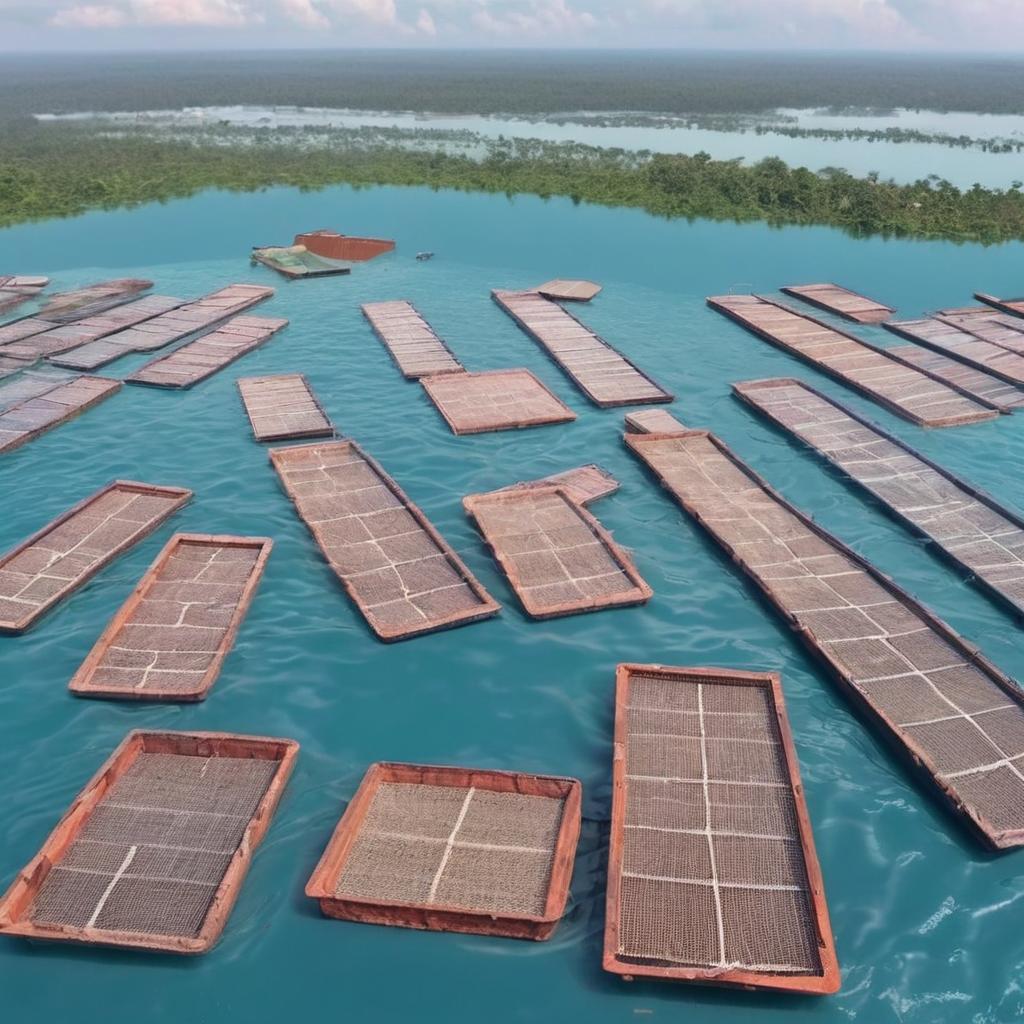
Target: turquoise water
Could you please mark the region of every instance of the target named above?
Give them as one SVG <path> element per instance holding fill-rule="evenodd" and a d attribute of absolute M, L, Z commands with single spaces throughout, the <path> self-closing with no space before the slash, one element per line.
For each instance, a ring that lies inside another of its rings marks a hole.
<path fill-rule="evenodd" d="M 972 289 L 1018 294 L 1024 248 L 854 240 L 832 230 L 661 221 L 635 211 L 414 189 L 200 196 L 191 200 L 0 231 L 0 268 L 52 275 L 58 288 L 126 274 L 153 277 L 160 293 L 193 296 L 236 280 L 274 284 L 279 292 L 258 311 L 290 317 L 291 325 L 262 349 L 185 394 L 132 388 L 0 461 L 0 551 L 116 476 L 191 487 L 194 503 L 20 638 L 0 638 L 0 888 L 33 855 L 72 798 L 129 728 L 217 729 L 294 737 L 303 744 L 297 769 L 218 948 L 195 961 L 0 940 L 0 984 L 5 1020 L 100 1022 L 383 1021 L 467 1022 L 680 1020 L 711 1024 L 748 1019 L 824 1022 L 1007 1022 L 1022 1014 L 1024 854 L 984 854 L 883 749 L 729 564 L 643 473 L 621 446 L 621 410 L 596 411 L 489 299 L 491 287 L 524 287 L 557 275 L 593 277 L 606 289 L 581 315 L 679 396 L 674 408 L 689 425 L 711 427 L 777 487 L 939 612 L 1008 672 L 1024 679 L 1024 652 L 1015 623 L 890 519 L 729 397 L 729 381 L 795 373 L 855 407 L 1009 504 L 1024 508 L 1024 417 L 933 433 L 914 428 L 803 367 L 703 307 L 705 294 L 834 278 L 912 314 L 969 301 Z M 615 663 L 624 660 L 781 670 L 844 974 L 839 996 L 813 1000 L 618 980 L 600 971 Z M 367 765 L 382 758 L 570 774 L 584 782 L 584 824 L 568 915 L 551 941 L 542 944 L 361 926 L 323 919 L 302 888 Z M 505 608 L 491 621 L 393 646 L 377 643 L 337 587 L 251 436 L 233 383 L 237 375 L 304 371 L 340 430 L 362 442 L 402 484 Z M 173 530 L 271 535 L 276 542 L 263 583 L 217 685 L 201 706 L 132 706 L 70 698 L 65 685 L 107 622 Z M 593 511 L 634 554 L 655 595 L 648 607 L 528 623 L 460 509 L 461 496 L 597 460 L 623 485 Z M 412 299 L 471 369 L 528 365 L 580 415 L 571 426 L 454 438 L 417 386 L 402 379 L 358 312 L 363 300 Z M 343 278 L 289 283 L 247 263 L 248 248 L 320 226 L 397 238 L 398 251 Z M 438 253 L 431 263 L 412 260 L 421 248 Z M 123 375 L 141 356 L 107 369 Z"/>

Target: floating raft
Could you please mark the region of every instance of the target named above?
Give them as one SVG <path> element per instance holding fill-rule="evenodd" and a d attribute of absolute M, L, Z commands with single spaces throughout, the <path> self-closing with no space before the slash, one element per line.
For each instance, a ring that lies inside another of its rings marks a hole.
<path fill-rule="evenodd" d="M 496 614 L 501 606 L 492 599 L 418 507 L 414 505 L 382 467 L 352 441 L 331 442 L 272 449 L 269 457 L 296 509 L 349 596 L 380 640 L 394 641 L 478 621 Z"/>
<path fill-rule="evenodd" d="M 82 585 L 113 560 L 152 532 L 191 498 L 192 492 L 182 488 L 164 487 L 128 481 L 115 481 L 74 506 L 0 558 L 0 633 L 19 633 L 29 628 L 49 609 Z"/>
<path fill-rule="evenodd" d="M 273 544 L 268 538 L 178 534 L 172 537 L 104 631 L 68 686 L 78 696 L 154 701 L 203 701 L 215 682 L 253 598 Z"/>
<path fill-rule="evenodd" d="M 577 416 L 529 370 L 521 368 L 470 373 L 449 373 L 420 378 L 422 386 L 455 435 L 523 428 L 574 421 Z"/>
<path fill-rule="evenodd" d="M 71 419 L 109 397 L 121 387 L 121 382 L 98 376 L 77 375 L 67 380 L 57 382 L 53 387 L 38 395 L 13 406 L 0 414 L 0 453 L 8 452 Z"/>
<path fill-rule="evenodd" d="M 49 329 L 34 334 L 19 342 L 11 343 L 3 348 L 4 354 L 31 361 L 72 350 L 153 318 L 181 306 L 184 300 L 170 297 L 154 295 L 123 304 L 101 313 L 62 325 L 49 324 Z"/>
<path fill-rule="evenodd" d="M 983 314 L 975 313 L 964 313 L 948 315 L 940 315 L 938 319 L 962 329 L 980 339 L 1019 354 L 1024 353 L 1024 319 L 997 313 L 988 308 Z"/>
<path fill-rule="evenodd" d="M 1017 408 L 1024 406 L 1024 391 L 986 372 L 930 349 L 914 344 L 889 347 L 885 351 L 893 358 L 908 365 L 922 369 L 958 389 L 1006 413 L 1011 413 Z"/>
<path fill-rule="evenodd" d="M 585 280 L 555 279 L 538 286 L 535 291 L 546 298 L 557 301 L 571 301 L 590 302 L 602 289 L 601 285 Z"/>
<path fill-rule="evenodd" d="M 625 427 L 628 432 L 645 434 L 650 433 L 673 433 L 687 429 L 685 425 L 665 409 L 649 409 L 626 414 L 625 419 Z"/>
<path fill-rule="evenodd" d="M 647 602 L 653 594 L 626 553 L 596 519 L 558 486 L 507 489 L 465 498 L 463 504 L 468 515 L 473 519 L 528 615 L 538 620 Z"/>
<path fill-rule="evenodd" d="M 325 259 L 355 262 L 363 262 L 395 249 L 394 240 L 375 238 L 343 235 L 331 229 L 319 229 L 313 231 L 297 234 L 294 238 L 293 245 L 302 246 L 310 252 Z"/>
<path fill-rule="evenodd" d="M 12 379 L 0 382 L 0 414 L 30 399 L 39 397 L 57 386 L 73 379 L 74 375 L 64 371 L 45 367 L 38 370 L 32 369 L 25 369 Z"/>
<path fill-rule="evenodd" d="M 978 292 L 973 296 L 981 302 L 1005 313 L 1015 316 L 1024 317 L 1024 298 L 1008 299 L 1001 299 L 991 295 Z"/>
<path fill-rule="evenodd" d="M 897 311 L 893 308 L 882 304 L 835 284 L 828 283 L 797 286 L 787 286 L 780 289 L 784 293 L 848 320 L 862 324 L 877 324 L 889 319 Z"/>
<path fill-rule="evenodd" d="M 584 507 L 619 490 L 619 482 L 608 472 L 595 464 L 589 464 L 531 481 L 520 482 L 502 490 L 532 489 L 540 487 L 559 486 L 574 503 Z"/>
<path fill-rule="evenodd" d="M 319 901 L 322 912 L 329 917 L 374 924 L 540 940 L 549 938 L 564 912 L 580 829 L 581 784 L 575 779 L 498 771 L 385 763 L 372 765 L 345 812 L 306 888 L 306 895 Z"/>
<path fill-rule="evenodd" d="M 0 903 L 0 933 L 31 938 L 189 954 L 206 953 L 220 937 L 247 873 L 252 855 L 269 826 L 297 756 L 298 746 L 294 741 L 232 734 L 137 731 L 130 733 L 72 803 L 35 858 L 17 876 Z"/>
<path fill-rule="evenodd" d="M 291 279 L 312 278 L 348 274 L 352 271 L 349 263 L 330 259 L 314 254 L 301 244 L 285 247 L 257 247 L 252 250 L 252 259 Z"/>
<path fill-rule="evenodd" d="M 674 497 L 743 570 L 837 680 L 853 704 L 984 843 L 996 849 L 1024 845 L 1024 693 L 971 645 L 874 567 L 785 500 L 706 430 L 678 435 L 625 435 L 627 446 L 648 466 Z"/>
<path fill-rule="evenodd" d="M 430 375 L 463 371 L 463 367 L 446 344 L 436 333 L 411 303 L 403 300 L 362 304 L 361 310 L 378 338 L 387 350 L 395 363 L 407 379 L 418 379 Z"/>
<path fill-rule="evenodd" d="M 129 383 L 157 387 L 179 389 L 192 387 L 265 343 L 288 324 L 288 319 L 246 316 L 236 317 L 214 331 L 146 364 L 124 379 Z"/>
<path fill-rule="evenodd" d="M 36 316 L 27 316 L 9 322 L 0 326 L 0 355 L 9 356 L 9 349 L 15 344 L 37 335 L 55 328 L 56 323 Z M 28 358 L 23 356 L 22 361 Z"/>
<path fill-rule="evenodd" d="M 923 319 L 888 323 L 884 325 L 887 329 L 904 338 L 951 357 L 1012 385 L 1024 385 L 1024 354 L 1018 354 L 992 342 L 983 340 L 971 332 L 935 318 Z"/>
<path fill-rule="evenodd" d="M 617 670 L 613 789 L 604 955 L 604 968 L 616 974 L 818 994 L 837 992 L 840 978 L 825 896 L 779 676 L 715 669 L 666 668 L 658 665 L 620 665 Z"/>
<path fill-rule="evenodd" d="M 26 301 L 37 296 L 49 283 L 49 278 L 40 276 L 18 275 L 0 275 L 0 312 L 5 312 L 16 307 Z"/>
<path fill-rule="evenodd" d="M 779 379 L 733 384 L 733 393 L 785 431 L 798 438 L 878 499 L 895 517 L 926 538 L 985 589 L 1016 612 L 1024 615 L 1024 519 L 853 411 L 797 380 Z"/>
<path fill-rule="evenodd" d="M 303 374 L 286 374 L 275 376 L 240 378 L 237 383 L 256 441 L 267 441 L 334 436 L 334 428 Z"/>
<path fill-rule="evenodd" d="M 941 427 L 960 425 L 991 419 L 999 415 L 998 410 L 969 397 L 920 370 L 909 367 L 888 356 L 885 351 L 872 346 L 853 336 L 771 300 L 751 295 L 730 295 L 708 298 L 708 305 L 770 343 L 879 403 L 894 413 L 920 426 Z"/>
<path fill-rule="evenodd" d="M 140 324 L 51 359 L 54 364 L 72 369 L 93 370 L 129 353 L 152 351 L 206 330 L 231 317 L 248 309 L 274 294 L 274 289 L 261 286 L 235 284 L 209 294 L 199 299 Z"/>
<path fill-rule="evenodd" d="M 39 318 L 56 323 L 62 323 L 91 316 L 126 302 L 133 296 L 152 287 L 153 281 L 138 279 L 114 279 L 63 293 L 56 293 L 45 302 L 38 313 Z"/>
<path fill-rule="evenodd" d="M 634 364 L 558 304 L 535 292 L 513 292 L 494 290 L 491 297 L 516 323 L 542 347 L 593 403 L 601 407 L 668 402 L 675 397 L 664 390 Z"/>

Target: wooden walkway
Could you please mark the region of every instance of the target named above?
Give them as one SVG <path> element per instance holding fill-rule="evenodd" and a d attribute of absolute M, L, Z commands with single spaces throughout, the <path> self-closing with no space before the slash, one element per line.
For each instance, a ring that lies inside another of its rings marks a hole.
<path fill-rule="evenodd" d="M 624 663 L 617 668 L 611 822 L 603 968 L 616 974 L 817 994 L 836 992 L 840 978 L 826 900 L 779 675 Z"/>
<path fill-rule="evenodd" d="M 109 397 L 121 387 L 121 382 L 103 377 L 78 375 L 57 383 L 44 392 L 13 405 L 0 414 L 0 453 L 8 452 L 71 419 Z"/>
<path fill-rule="evenodd" d="M 975 293 L 975 298 L 984 303 L 1002 312 L 1019 317 L 1024 317 L 1024 298 L 1008 299 L 1003 299 L 984 293 Z"/>
<path fill-rule="evenodd" d="M 617 544 L 595 518 L 558 486 L 507 489 L 466 497 L 463 503 L 468 516 L 474 521 L 529 617 L 542 619 L 645 603 L 653 593 L 638 573 L 628 554 Z"/>
<path fill-rule="evenodd" d="M 4 354 L 31 361 L 63 353 L 149 320 L 183 305 L 184 300 L 165 296 L 153 295 L 120 305 L 101 313 L 65 324 L 51 325 L 49 329 L 34 334 L 21 341 L 8 344 L 1 350 Z"/>
<path fill-rule="evenodd" d="M 626 434 L 626 445 L 646 464 L 689 515 L 727 552 L 840 684 L 852 703 L 988 846 L 999 848 L 1024 845 L 1024 692 L 950 628 L 866 561 L 789 503 L 705 430 L 672 437 Z"/>
<path fill-rule="evenodd" d="M 428 520 L 377 462 L 351 441 L 335 441 L 271 449 L 270 459 L 300 518 L 306 523 L 323 555 L 366 621 L 381 640 L 395 641 L 478 621 L 496 615 L 500 608 Z"/>
<path fill-rule="evenodd" d="M 80 696 L 142 701 L 190 702 L 204 700 L 216 680 L 254 596 L 273 544 L 268 538 L 174 534 L 108 625 L 70 682 L 69 689 Z"/>
<path fill-rule="evenodd" d="M 246 310 L 274 294 L 274 288 L 235 283 L 145 322 L 51 359 L 55 365 L 81 370 L 93 370 L 129 353 L 153 351 L 213 327 L 221 322 Z"/>
<path fill-rule="evenodd" d="M 433 374 L 460 372 L 464 369 L 447 345 L 409 301 L 389 301 L 363 304 L 361 309 L 376 335 L 406 378 L 415 380 Z"/>
<path fill-rule="evenodd" d="M 333 425 L 317 399 L 304 375 L 300 373 L 262 377 L 241 378 L 236 382 L 256 441 L 273 441 L 334 436 Z"/>
<path fill-rule="evenodd" d="M 938 352 L 915 344 L 888 347 L 886 351 L 891 357 L 906 364 L 923 370 L 977 399 L 998 408 L 1001 412 L 1010 413 L 1024 405 L 1024 390 L 1006 382 L 984 371 Z"/>
<path fill-rule="evenodd" d="M 970 575 L 971 579 L 1015 612 L 1024 616 L 1024 519 L 967 482 L 950 473 L 884 430 L 804 383 L 789 378 L 733 384 L 733 393 L 789 434 L 796 437 L 870 493 L 897 519 L 932 542 L 940 552 Z"/>
<path fill-rule="evenodd" d="M 19 633 L 29 628 L 49 609 L 82 585 L 115 558 L 152 532 L 191 498 L 192 492 L 182 488 L 163 487 L 126 481 L 115 481 L 66 511 L 0 558 L 0 632 Z"/>
<path fill-rule="evenodd" d="M 634 364 L 558 304 L 535 292 L 513 292 L 494 290 L 491 297 L 524 331 L 538 343 L 592 402 L 600 407 L 669 402 L 675 397 L 664 390 Z"/>
<path fill-rule="evenodd" d="M 507 369 L 472 373 L 450 373 L 421 378 L 422 386 L 452 431 L 457 435 L 516 429 L 575 421 L 576 415 L 528 369 Z"/>
<path fill-rule="evenodd" d="M 892 308 L 835 284 L 829 283 L 782 287 L 781 291 L 821 309 L 860 324 L 877 324 L 889 319 L 896 311 Z"/>
<path fill-rule="evenodd" d="M 923 319 L 886 323 L 884 327 L 899 336 L 951 357 L 1012 385 L 1024 385 L 1024 354 L 1018 354 L 989 341 L 982 340 L 975 334 L 937 318 L 921 318 Z"/>
<path fill-rule="evenodd" d="M 708 298 L 708 305 L 763 339 L 877 402 L 896 414 L 920 426 L 943 427 L 973 423 L 994 418 L 1000 414 L 998 410 L 965 395 L 922 371 L 904 365 L 856 337 L 772 300 L 752 295 L 729 295 Z"/>
<path fill-rule="evenodd" d="M 236 317 L 214 331 L 146 364 L 124 379 L 127 383 L 174 389 L 188 388 L 204 380 L 265 343 L 288 324 L 287 319 L 241 316 Z"/>

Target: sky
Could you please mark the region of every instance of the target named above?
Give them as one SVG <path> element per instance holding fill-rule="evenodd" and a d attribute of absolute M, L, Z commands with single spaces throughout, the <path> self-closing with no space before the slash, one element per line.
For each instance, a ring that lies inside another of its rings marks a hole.
<path fill-rule="evenodd" d="M 0 50 L 218 49 L 284 47 L 640 47 L 961 51 L 1024 53 L 1024 0 L 0 0 Z"/>

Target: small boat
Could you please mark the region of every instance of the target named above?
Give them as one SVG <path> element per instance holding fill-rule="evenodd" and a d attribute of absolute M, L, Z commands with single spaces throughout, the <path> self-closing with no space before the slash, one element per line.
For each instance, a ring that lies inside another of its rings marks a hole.
<path fill-rule="evenodd" d="M 434 255 L 434 253 L 429 251 L 424 251 L 422 252 L 418 252 L 415 257 L 417 261 L 425 261 L 431 259 Z"/>

